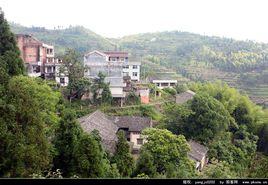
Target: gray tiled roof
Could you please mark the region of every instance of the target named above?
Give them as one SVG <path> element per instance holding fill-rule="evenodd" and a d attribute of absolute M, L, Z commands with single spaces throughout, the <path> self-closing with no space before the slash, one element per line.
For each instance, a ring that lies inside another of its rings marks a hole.
<path fill-rule="evenodd" d="M 188 90 L 184 92 L 176 95 L 176 102 L 177 104 L 181 104 L 187 102 L 187 101 L 192 99 L 194 96 L 195 94 L 196 93 L 190 90 Z"/>
<path fill-rule="evenodd" d="M 98 130 L 102 139 L 105 149 L 113 153 L 115 148 L 115 143 L 116 145 L 117 138 L 116 134 L 118 130 L 118 127 L 103 113 L 97 110 L 93 113 L 89 115 L 80 118 L 77 120 L 81 123 L 80 124 L 84 131 L 89 133 L 93 131 L 94 129 Z"/>
<path fill-rule="evenodd" d="M 189 144 L 191 149 L 189 153 L 188 154 L 189 157 L 197 161 L 201 161 L 203 158 L 204 157 L 205 157 L 208 151 L 208 148 L 192 140 L 188 141 L 188 143 Z"/>
<path fill-rule="evenodd" d="M 151 123 L 152 123 L 150 118 L 146 117 L 134 116 L 110 116 L 110 120 L 114 122 L 119 128 L 128 128 L 129 130 L 130 131 L 139 132 L 148 127 L 151 127 Z"/>

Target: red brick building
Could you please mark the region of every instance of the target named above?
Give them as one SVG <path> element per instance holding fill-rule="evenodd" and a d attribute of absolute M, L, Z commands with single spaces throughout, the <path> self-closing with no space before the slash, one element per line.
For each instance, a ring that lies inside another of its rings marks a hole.
<path fill-rule="evenodd" d="M 17 44 L 19 48 L 21 53 L 21 57 L 23 60 L 25 64 L 27 71 L 28 75 L 33 77 L 37 77 L 42 75 L 45 79 L 51 79 L 55 80 L 62 85 L 65 86 L 68 84 L 68 80 L 67 76 L 63 74 L 59 74 L 59 65 L 60 67 L 62 61 L 54 58 L 54 46 L 45 44 L 32 36 L 27 34 L 18 34 L 16 35 L 17 39 Z"/>
<path fill-rule="evenodd" d="M 30 35 L 24 34 L 17 34 L 17 43 L 21 53 L 21 57 L 23 60 L 26 66 L 29 76 L 40 76 L 44 71 L 44 64 L 48 62 L 49 61 L 53 62 L 54 60 L 54 47 L 43 43 L 38 40 Z"/>

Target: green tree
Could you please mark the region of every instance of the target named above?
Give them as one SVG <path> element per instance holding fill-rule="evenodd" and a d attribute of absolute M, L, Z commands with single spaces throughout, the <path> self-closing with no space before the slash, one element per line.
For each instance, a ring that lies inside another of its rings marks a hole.
<path fill-rule="evenodd" d="M 262 153 L 257 153 L 252 161 L 251 165 L 248 171 L 248 177 L 251 178 L 268 178 L 268 170 L 267 172 L 268 166 L 268 156 L 264 155 L 260 154 Z"/>
<path fill-rule="evenodd" d="M 214 160 L 212 159 L 211 163 L 205 167 L 205 168 L 201 175 L 202 178 L 219 178 L 224 179 L 224 178 L 228 179 L 233 178 L 237 178 L 237 176 L 235 172 L 230 169 L 230 165 L 227 162 L 223 161 L 218 161 L 214 159 Z"/>
<path fill-rule="evenodd" d="M 56 155 L 54 158 L 54 169 L 61 169 L 63 176 L 68 177 L 70 177 L 72 173 L 75 173 L 76 164 L 75 163 L 75 153 L 74 149 L 78 147 L 79 147 L 80 143 L 79 142 L 83 132 L 81 128 L 78 124 L 76 120 L 76 116 L 74 111 L 70 109 L 65 109 L 61 114 L 61 119 L 58 127 L 55 132 L 55 136 L 53 140 L 53 143 L 55 147 L 56 151 Z"/>
<path fill-rule="evenodd" d="M 174 165 L 178 171 L 177 175 L 184 173 L 184 178 L 188 178 L 192 177 L 196 175 L 195 173 L 194 162 L 188 158 L 188 152 L 190 151 L 190 147 L 187 142 L 183 135 L 175 135 L 166 129 L 148 128 L 143 131 L 142 134 L 146 138 L 147 142 L 142 146 L 142 150 L 147 151 L 153 156 L 153 161 L 157 171 L 159 174 L 166 173 L 169 167 L 168 164 Z"/>
<path fill-rule="evenodd" d="M 105 165 L 107 161 L 104 160 L 104 153 L 99 142 L 99 141 L 94 134 L 90 134 L 84 133 L 82 135 L 78 145 L 77 144 L 74 150 L 75 152 L 76 167 L 75 172 L 84 178 L 98 178 L 105 177 Z"/>
<path fill-rule="evenodd" d="M 130 149 L 129 145 L 126 140 L 124 131 L 119 131 L 117 135 L 118 137 L 118 141 L 116 145 L 116 151 L 113 157 L 112 161 L 114 161 L 117 165 L 118 170 L 122 177 L 128 177 L 132 174 L 134 167 L 134 160 L 131 154 L 130 153 Z"/>
<path fill-rule="evenodd" d="M 59 94 L 52 91 L 50 87 L 45 84 L 36 82 L 36 80 L 25 76 L 16 76 L 11 79 L 8 85 L 6 103 L 2 103 L 0 107 L 2 127 L 7 133 L 4 136 L 2 143 L 5 150 L 1 152 L 1 162 L 0 173 L 2 176 L 19 177 L 29 177 L 30 174 L 42 172 L 44 169 L 48 168 L 51 161 L 50 149 L 52 148 L 48 139 L 53 133 L 53 127 L 58 121 L 56 113 L 56 105 L 59 100 Z"/>
<path fill-rule="evenodd" d="M 152 178 L 153 177 L 157 174 L 156 167 L 154 164 L 154 159 L 151 153 L 145 150 L 142 150 L 138 159 L 135 170 L 133 176 L 138 176 L 136 175 L 142 174 L 147 175 L 147 176 Z"/>
<path fill-rule="evenodd" d="M 176 83 L 175 89 L 178 94 L 181 93 L 182 93 L 188 90 L 188 88 L 186 84 L 179 84 L 181 85 L 177 84 Z"/>
<path fill-rule="evenodd" d="M 164 114 L 162 121 L 165 125 L 165 127 L 173 133 L 179 135 L 177 134 L 182 134 L 186 136 L 187 138 L 190 137 L 191 133 L 188 134 L 186 129 L 187 127 L 189 116 L 193 113 L 188 107 L 174 103 L 169 103 L 164 106 L 164 111 L 163 116 Z"/>
<path fill-rule="evenodd" d="M 73 97 L 76 97 L 77 99 L 81 99 L 82 97 L 85 93 L 89 93 L 90 92 L 91 84 L 90 80 L 87 78 L 83 77 L 79 79 L 68 85 L 69 90 L 72 92 L 73 92 Z"/>
<path fill-rule="evenodd" d="M 251 130 L 255 129 L 254 128 L 254 118 L 252 113 L 253 105 L 250 104 L 250 100 L 249 102 L 245 97 L 241 97 L 237 106 L 232 114 L 236 121 L 239 125 L 245 125 Z"/>
<path fill-rule="evenodd" d="M 109 83 L 105 83 L 105 75 L 101 72 L 99 72 L 98 77 L 93 80 L 93 84 L 92 85 L 91 90 L 93 94 L 93 102 L 96 104 L 106 103 L 110 104 L 112 100 L 112 97 L 111 92 L 109 88 Z"/>
<path fill-rule="evenodd" d="M 83 65 L 82 60 L 78 52 L 77 52 L 73 49 L 68 48 L 65 52 L 64 56 L 62 57 L 63 61 L 63 66 L 61 67 L 67 70 L 69 81 L 68 87 L 70 90 L 70 95 L 77 92 L 76 91 L 77 89 L 75 88 L 77 83 L 78 83 L 79 79 L 83 77 L 85 69 Z"/>
<path fill-rule="evenodd" d="M 1 82 L 9 76 L 19 75 L 25 73 L 24 63 L 20 57 L 20 52 L 17 46 L 17 44 L 16 39 L 14 35 L 10 30 L 9 25 L 6 19 L 5 19 L 3 11 L 0 8 L 0 34 L 1 32 L 0 39 L 0 63 L 1 61 L 0 68 L 0 72 L 1 70 L 0 76 Z M 4 82 L 7 83 L 7 81 Z"/>
<path fill-rule="evenodd" d="M 194 113 L 189 116 L 187 127 L 186 129 L 188 134 L 194 138 L 204 143 L 207 143 L 213 139 L 219 132 L 226 131 L 230 125 L 231 117 L 229 113 L 221 103 L 212 97 L 207 94 L 197 94 L 194 98 L 191 103 L 191 109 Z"/>
<path fill-rule="evenodd" d="M 111 104 L 112 100 L 112 96 L 109 86 L 109 84 L 105 84 L 102 90 L 101 97 L 101 102 L 104 104 Z"/>
<path fill-rule="evenodd" d="M 268 124 L 263 124 L 260 129 L 260 130 L 258 134 L 259 138 L 258 145 L 258 149 L 263 152 L 267 155 L 268 153 Z"/>

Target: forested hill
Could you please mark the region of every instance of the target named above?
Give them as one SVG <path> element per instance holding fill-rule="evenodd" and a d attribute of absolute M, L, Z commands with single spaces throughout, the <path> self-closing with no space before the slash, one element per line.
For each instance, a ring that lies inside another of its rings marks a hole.
<path fill-rule="evenodd" d="M 62 54 L 65 48 L 70 47 L 75 49 L 82 53 L 95 49 L 102 50 L 112 50 L 116 49 L 115 43 L 117 44 L 119 49 L 131 52 L 131 54 L 139 56 L 154 56 L 161 60 L 161 64 L 174 67 L 191 60 L 195 60 L 201 62 L 205 61 L 222 70 L 237 72 L 251 71 L 256 68 L 263 68 L 264 65 L 267 65 L 268 57 L 268 44 L 260 43 L 256 43 L 252 41 L 238 41 L 233 39 L 207 36 L 185 32 L 172 31 L 168 32 L 161 32 L 140 34 L 127 36 L 119 39 L 107 39 L 81 26 L 70 27 L 65 29 L 59 29 L 49 30 L 42 27 L 25 27 L 14 23 L 10 23 L 12 31 L 15 33 L 28 33 L 47 43 L 55 45 L 57 54 Z"/>
<path fill-rule="evenodd" d="M 11 30 L 15 33 L 31 34 L 40 40 L 46 43 L 54 45 L 56 50 L 56 54 L 63 54 L 67 47 L 75 49 L 81 53 L 87 52 L 91 50 L 114 50 L 115 46 L 110 41 L 99 35 L 93 32 L 92 31 L 81 26 L 70 27 L 65 29 L 59 29 L 49 30 L 42 27 L 25 27 L 14 23 L 10 23 Z"/>
<path fill-rule="evenodd" d="M 258 43 L 251 41 L 238 41 L 233 39 L 216 37 L 206 36 L 185 32 L 172 31 L 170 32 L 163 32 L 140 34 L 127 36 L 117 40 L 117 41 L 121 47 L 134 53 L 145 56 L 150 55 L 157 56 L 163 62 L 170 64 L 173 66 L 191 60 L 201 61 L 206 61 L 223 70 L 230 71 L 249 71 L 253 69 L 268 60 L 268 44 L 262 43 Z"/>

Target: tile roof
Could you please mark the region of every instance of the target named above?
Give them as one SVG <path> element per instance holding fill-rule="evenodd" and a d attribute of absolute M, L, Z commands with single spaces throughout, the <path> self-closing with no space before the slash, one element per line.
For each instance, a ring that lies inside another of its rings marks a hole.
<path fill-rule="evenodd" d="M 189 157 L 197 161 L 201 161 L 203 158 L 204 157 L 205 157 L 208 151 L 208 148 L 203 145 L 200 144 L 192 140 L 188 141 L 188 143 L 189 144 L 191 149 L 189 153 L 188 154 Z"/>
<path fill-rule="evenodd" d="M 78 120 L 81 126 L 85 132 L 89 133 L 93 131 L 94 129 L 98 130 L 102 139 L 102 142 L 106 150 L 112 153 L 114 153 L 116 148 L 117 137 L 116 135 L 117 131 L 121 128 L 128 128 L 128 131 L 137 132 L 139 132 L 148 127 L 152 127 L 152 123 L 151 119 L 146 117 L 132 116 L 108 116 L 101 112 L 102 111 L 97 110 L 91 114 L 80 118 Z"/>
<path fill-rule="evenodd" d="M 118 128 L 104 113 L 103 113 L 98 110 L 93 113 L 89 115 L 82 117 L 78 119 L 83 130 L 89 133 L 93 131 L 94 129 L 98 130 L 102 139 L 105 149 L 113 153 L 114 152 L 117 139 L 116 132 L 117 134 Z"/>
<path fill-rule="evenodd" d="M 104 53 L 110 57 L 128 57 L 128 52 L 114 51 L 104 51 L 106 52 L 102 52 Z"/>
<path fill-rule="evenodd" d="M 148 127 L 151 127 L 152 125 L 151 119 L 147 117 L 131 116 L 110 116 L 110 120 L 114 122 L 119 128 L 127 128 L 130 130 L 128 131 L 139 132 Z"/>
<path fill-rule="evenodd" d="M 176 103 L 180 104 L 184 103 L 193 98 L 196 93 L 190 90 L 188 90 L 184 92 L 176 95 Z"/>

